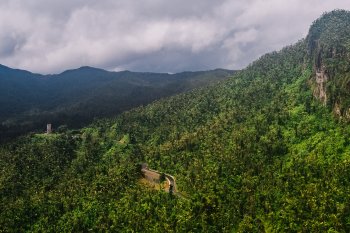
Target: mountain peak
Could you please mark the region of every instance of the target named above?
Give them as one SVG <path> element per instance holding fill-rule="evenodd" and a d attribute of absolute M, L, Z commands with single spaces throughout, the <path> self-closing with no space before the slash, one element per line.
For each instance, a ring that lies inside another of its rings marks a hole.
<path fill-rule="evenodd" d="M 311 53 L 316 49 L 323 46 L 332 47 L 342 47 L 350 51 L 350 40 L 348 35 L 350 34 L 350 11 L 342 10 L 335 10 L 330 12 L 324 13 L 321 17 L 314 21 L 309 30 L 307 38 L 308 48 Z"/>
<path fill-rule="evenodd" d="M 19 76 L 24 76 L 33 75 L 33 73 L 25 70 L 18 69 L 14 69 L 4 65 L 0 64 L 0 74 L 4 75 Z"/>
<path fill-rule="evenodd" d="M 342 10 L 336 10 L 323 14 L 321 17 L 314 21 L 310 28 L 309 33 L 306 39 L 310 62 L 313 70 L 312 81 L 313 96 L 320 100 L 323 104 L 333 108 L 333 112 L 341 118 L 344 117 L 350 120 L 350 102 L 348 101 L 350 98 L 349 91 L 350 83 L 349 78 L 350 56 L 350 11 Z"/>
<path fill-rule="evenodd" d="M 4 65 L 0 64 L 0 69 L 10 69 L 10 68 Z"/>
<path fill-rule="evenodd" d="M 89 66 L 82 66 L 77 69 L 78 70 L 101 70 L 106 71 L 102 69 Z"/>
<path fill-rule="evenodd" d="M 74 69 L 67 70 L 61 73 L 62 74 L 67 74 L 80 72 L 78 73 L 87 73 L 85 72 L 91 73 L 104 72 L 102 73 L 107 72 L 109 72 L 103 69 L 93 67 L 89 66 L 81 66 L 81 67 Z"/>

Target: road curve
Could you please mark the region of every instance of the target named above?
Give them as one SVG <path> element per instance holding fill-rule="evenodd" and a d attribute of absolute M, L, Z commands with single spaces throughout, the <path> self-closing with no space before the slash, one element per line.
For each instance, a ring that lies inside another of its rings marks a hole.
<path fill-rule="evenodd" d="M 169 190 L 165 190 L 170 193 L 176 194 L 177 191 L 175 178 L 173 176 L 151 169 L 148 168 L 147 165 L 142 165 L 142 167 L 141 171 L 144 177 L 148 180 L 155 183 L 159 183 L 161 178 L 162 174 L 164 174 L 166 180 L 169 186 Z"/>

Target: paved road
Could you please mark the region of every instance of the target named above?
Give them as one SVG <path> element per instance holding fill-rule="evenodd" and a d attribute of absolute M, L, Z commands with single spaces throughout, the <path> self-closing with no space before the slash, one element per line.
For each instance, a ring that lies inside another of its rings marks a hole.
<path fill-rule="evenodd" d="M 146 179 L 150 181 L 155 183 L 159 183 L 162 173 L 158 171 L 150 169 L 147 167 L 143 167 L 141 170 L 141 171 Z M 166 191 L 175 194 L 177 191 L 176 186 L 176 182 L 174 177 L 168 174 L 164 174 L 168 185 L 167 187 L 168 187 Z"/>

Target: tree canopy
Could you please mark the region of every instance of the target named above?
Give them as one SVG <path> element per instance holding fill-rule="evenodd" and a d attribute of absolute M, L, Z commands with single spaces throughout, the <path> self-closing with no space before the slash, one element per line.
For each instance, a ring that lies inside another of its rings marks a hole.
<path fill-rule="evenodd" d="M 98 231 L 127 232 L 350 232 L 350 126 L 345 118 L 334 114 L 332 105 L 324 106 L 313 94 L 316 69 L 314 53 L 310 53 L 310 38 L 319 36 L 309 34 L 308 38 L 277 52 L 266 54 L 245 69 L 237 73 L 228 80 L 209 87 L 205 87 L 157 101 L 149 105 L 136 108 L 111 119 L 98 120 L 89 126 L 77 131 L 66 130 L 52 135 L 32 134 L 0 147 L 0 210 L 0 230 L 6 232 L 75 232 Z M 164 192 L 151 189 L 140 182 L 140 162 L 147 162 L 151 168 L 176 176 L 177 187 L 186 198 L 175 197 Z M 350 12 L 345 11 L 335 11 L 324 15 L 311 27 L 310 32 L 327 33 L 317 27 L 318 22 L 324 22 L 337 33 L 344 28 L 338 26 L 339 19 L 348 21 Z M 328 73 L 330 79 L 328 85 L 337 87 L 348 79 L 349 69 L 335 69 Z M 348 62 L 349 49 L 346 45 L 350 34 L 344 34 L 338 43 L 346 50 L 339 57 L 339 61 Z M 324 63 L 327 70 L 331 70 L 328 63 Z M 348 98 L 340 94 L 335 98 Z"/>

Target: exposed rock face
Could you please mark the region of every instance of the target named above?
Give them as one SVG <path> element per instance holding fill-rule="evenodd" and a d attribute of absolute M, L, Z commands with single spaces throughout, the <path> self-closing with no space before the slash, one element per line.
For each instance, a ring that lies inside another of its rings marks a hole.
<path fill-rule="evenodd" d="M 321 69 L 317 69 L 316 71 L 316 75 L 315 79 L 317 86 L 314 90 L 313 95 L 317 98 L 324 104 L 322 105 L 326 105 L 327 101 L 327 94 L 325 85 L 328 80 L 328 76 L 327 75 L 324 67 L 321 67 Z"/>
<path fill-rule="evenodd" d="M 348 120 L 350 120 L 350 108 L 348 108 L 345 112 L 345 118 Z"/>
<path fill-rule="evenodd" d="M 310 66 L 313 67 L 313 73 L 310 79 L 310 85 L 312 89 L 314 97 L 320 101 L 324 105 L 330 107 L 337 118 L 350 122 L 350 36 L 350 11 L 336 10 L 325 14 L 313 23 L 309 30 L 309 32 L 306 40 L 307 44 Z"/>
<path fill-rule="evenodd" d="M 341 113 L 341 109 L 339 103 L 335 103 L 333 110 L 334 114 L 338 117 L 341 118 L 342 114 Z"/>

